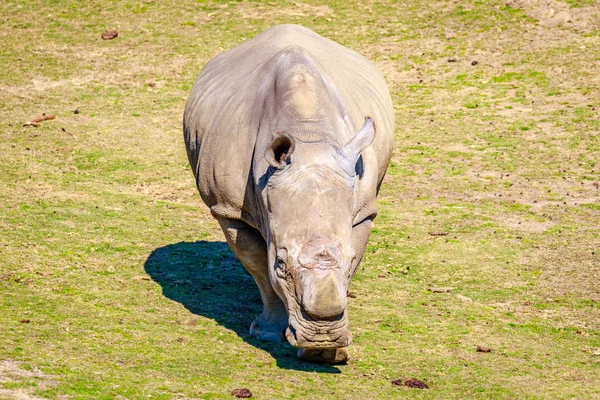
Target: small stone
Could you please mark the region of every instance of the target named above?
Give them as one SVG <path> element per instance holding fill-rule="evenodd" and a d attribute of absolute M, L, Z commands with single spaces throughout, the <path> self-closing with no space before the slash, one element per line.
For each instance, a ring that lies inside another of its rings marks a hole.
<path fill-rule="evenodd" d="M 478 61 L 477 60 L 473 60 L 471 63 L 472 66 L 474 66 L 478 64 Z"/>
<path fill-rule="evenodd" d="M 420 380 L 413 378 L 411 378 L 404 383 L 405 386 L 412 388 L 425 389 L 429 389 L 428 385 L 427 385 L 423 382 Z"/>
<path fill-rule="evenodd" d="M 234 389 L 231 394 L 235 397 L 238 398 L 251 398 L 252 396 L 252 394 L 250 390 L 246 388 L 237 388 L 239 389 Z"/>
<path fill-rule="evenodd" d="M 148 85 L 150 87 L 155 87 L 156 85 L 156 83 L 154 82 L 149 82 Z"/>
<path fill-rule="evenodd" d="M 455 57 L 450 57 L 449 59 L 448 57 L 448 62 L 457 62 L 457 58 Z"/>
<path fill-rule="evenodd" d="M 115 30 L 106 30 L 101 34 L 101 38 L 104 40 L 111 40 L 117 37 L 118 36 L 118 32 Z"/>
<path fill-rule="evenodd" d="M 454 289 L 454 287 L 432 287 L 427 289 L 433 293 L 448 293 Z"/>
<path fill-rule="evenodd" d="M 73 112 L 75 114 L 79 114 L 80 112 L 77 107 Z"/>

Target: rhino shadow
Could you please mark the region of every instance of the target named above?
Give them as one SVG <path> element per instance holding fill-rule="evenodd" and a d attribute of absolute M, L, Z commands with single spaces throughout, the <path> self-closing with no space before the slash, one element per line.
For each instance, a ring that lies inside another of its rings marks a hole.
<path fill-rule="evenodd" d="M 314 372 L 339 373 L 339 369 L 333 366 L 313 364 L 299 360 L 296 356 L 297 349 L 288 344 L 270 343 L 258 340 L 249 334 L 250 323 L 262 312 L 262 303 L 259 291 L 253 279 L 235 257 L 226 242 L 217 242 L 199 241 L 197 242 L 180 242 L 155 249 L 146 260 L 144 267 L 149 276 L 162 287 L 163 295 L 169 299 L 180 303 L 193 314 L 209 318 L 235 333 L 246 342 L 271 354 L 279 367 L 294 370 Z"/>

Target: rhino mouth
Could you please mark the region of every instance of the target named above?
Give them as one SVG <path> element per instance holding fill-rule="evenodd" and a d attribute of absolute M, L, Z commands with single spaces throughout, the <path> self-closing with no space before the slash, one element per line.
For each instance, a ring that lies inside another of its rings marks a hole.
<path fill-rule="evenodd" d="M 299 348 L 314 349 L 330 349 L 343 347 L 347 347 L 351 342 L 351 337 L 349 331 L 349 321 L 346 310 L 339 316 L 333 320 L 314 320 L 300 305 L 295 311 L 289 313 L 289 325 L 286 330 L 285 335 L 289 343 L 294 346 Z"/>

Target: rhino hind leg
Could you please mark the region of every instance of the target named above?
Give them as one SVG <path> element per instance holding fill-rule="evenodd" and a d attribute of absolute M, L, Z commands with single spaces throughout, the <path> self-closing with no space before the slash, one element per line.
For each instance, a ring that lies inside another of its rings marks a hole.
<path fill-rule="evenodd" d="M 250 329 L 250 334 L 258 339 L 273 342 L 285 342 L 285 330 L 288 325 L 288 316 L 284 305 L 273 289 L 268 276 L 267 250 L 265 242 L 260 232 L 242 221 L 229 219 L 219 218 L 218 221 L 232 250 L 244 267 L 253 277 L 260 291 L 263 307 L 263 313 L 252 322 Z"/>

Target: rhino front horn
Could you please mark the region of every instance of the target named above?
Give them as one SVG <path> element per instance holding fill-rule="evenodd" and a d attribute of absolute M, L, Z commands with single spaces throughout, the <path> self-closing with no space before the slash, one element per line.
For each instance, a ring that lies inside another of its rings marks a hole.
<path fill-rule="evenodd" d="M 334 271 L 328 271 L 322 276 L 314 276 L 306 282 L 304 289 L 303 306 L 307 313 L 315 320 L 333 319 L 343 313 L 346 306 L 345 297 L 340 296 L 340 285 Z"/>

